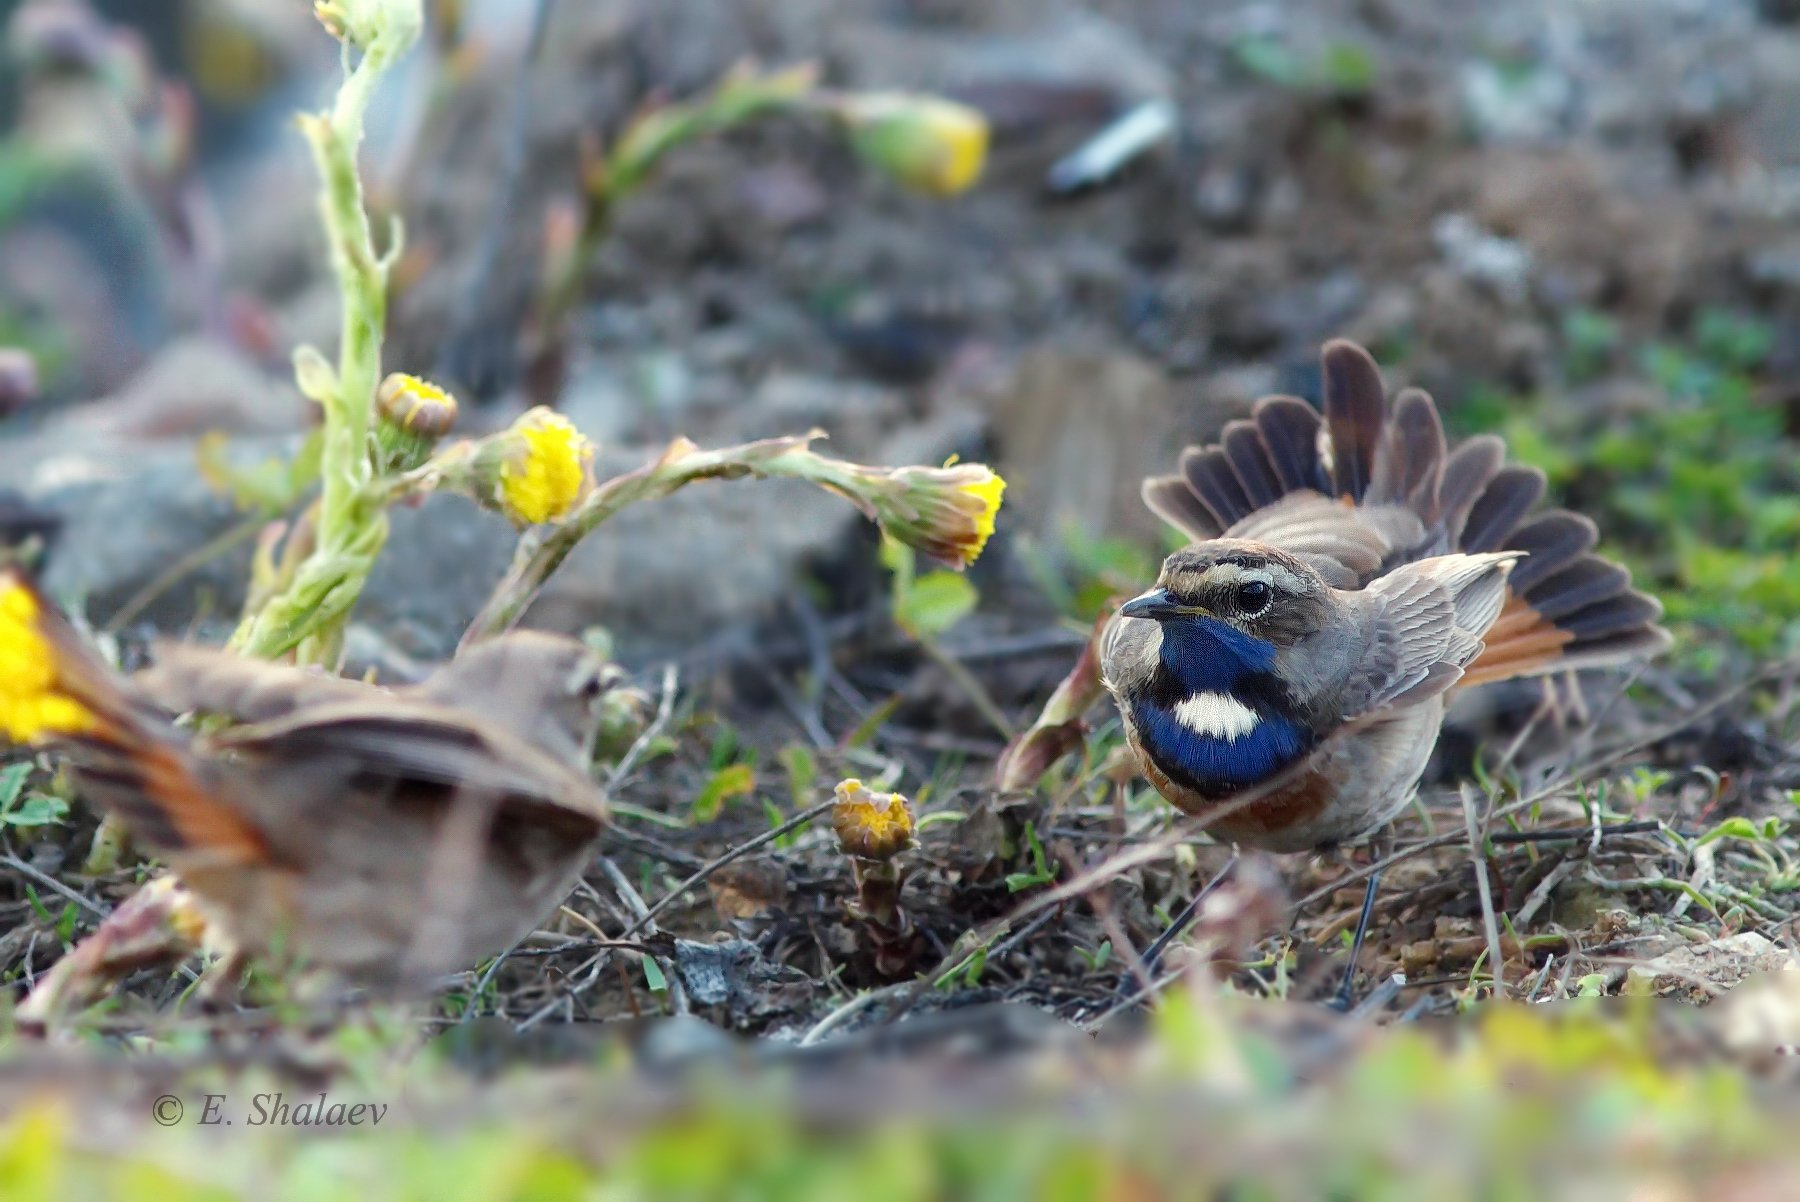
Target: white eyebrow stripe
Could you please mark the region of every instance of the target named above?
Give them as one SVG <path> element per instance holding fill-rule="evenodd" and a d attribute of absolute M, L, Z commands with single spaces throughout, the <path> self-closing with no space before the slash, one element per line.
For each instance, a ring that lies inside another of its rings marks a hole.
<path fill-rule="evenodd" d="M 1196 733 L 1233 742 L 1251 733 L 1261 720 L 1256 712 L 1227 694 L 1209 691 L 1196 693 L 1177 704 L 1172 711 L 1176 721 Z"/>

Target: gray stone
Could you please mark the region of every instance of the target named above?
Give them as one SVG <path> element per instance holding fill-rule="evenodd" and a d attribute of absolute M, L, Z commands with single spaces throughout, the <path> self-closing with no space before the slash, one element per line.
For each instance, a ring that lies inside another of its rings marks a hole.
<path fill-rule="evenodd" d="M 1092 535 L 1155 534 L 1160 526 L 1139 499 L 1139 485 L 1144 476 L 1173 470 L 1175 453 L 1173 405 L 1168 381 L 1154 363 L 1124 353 L 1045 350 L 1026 355 L 995 409 L 995 435 L 1001 447 L 1001 471 L 1009 482 L 1008 511 L 1025 516 L 1034 532 L 1054 547 L 1069 523 Z"/>

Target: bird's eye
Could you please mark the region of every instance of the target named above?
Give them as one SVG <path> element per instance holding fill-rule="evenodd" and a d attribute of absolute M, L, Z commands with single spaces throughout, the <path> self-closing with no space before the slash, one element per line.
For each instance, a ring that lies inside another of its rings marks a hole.
<path fill-rule="evenodd" d="M 1252 580 L 1240 584 L 1235 591 L 1234 600 L 1237 609 L 1243 616 L 1254 617 L 1265 611 L 1269 606 L 1273 598 L 1273 589 L 1267 581 Z"/>

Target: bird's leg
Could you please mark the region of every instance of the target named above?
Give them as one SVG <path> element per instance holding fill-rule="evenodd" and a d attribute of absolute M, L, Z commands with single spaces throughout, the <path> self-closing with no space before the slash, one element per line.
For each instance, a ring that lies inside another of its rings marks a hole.
<path fill-rule="evenodd" d="M 1378 867 L 1367 877 L 1364 895 L 1344 975 L 1337 993 L 1330 1006 L 1334 1009 L 1344 1013 L 1349 1012 L 1352 1006 L 1354 986 L 1360 954 L 1366 938 L 1372 915 L 1382 873 Z"/>
<path fill-rule="evenodd" d="M 1384 830 L 1373 838 L 1367 846 L 1372 868 L 1366 880 L 1364 894 L 1344 975 L 1337 994 L 1329 1005 L 1340 1012 L 1348 1013 L 1352 1007 L 1355 979 L 1361 952 L 1367 937 L 1382 876 L 1382 865 L 1392 851 L 1393 842 L 1391 833 Z"/>

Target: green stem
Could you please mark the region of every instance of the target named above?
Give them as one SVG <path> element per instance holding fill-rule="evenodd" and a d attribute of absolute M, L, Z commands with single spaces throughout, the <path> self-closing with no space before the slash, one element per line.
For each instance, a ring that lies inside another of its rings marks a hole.
<path fill-rule="evenodd" d="M 300 123 L 322 180 L 320 210 L 342 299 L 339 359 L 335 383 L 321 398 L 325 413 L 320 468 L 322 487 L 314 548 L 287 589 L 243 621 L 231 644 L 245 655 L 268 658 L 294 652 L 300 662 L 322 662 L 335 654 L 341 630 L 385 541 L 388 523 L 376 489 L 370 488 L 376 468 L 371 431 L 385 325 L 389 268 L 401 245 L 397 224 L 385 257 L 376 253 L 356 160 L 373 91 L 381 75 L 411 46 L 409 38 L 381 38 L 372 43 L 345 79 L 328 114 L 301 116 Z"/>
<path fill-rule="evenodd" d="M 522 538 L 508 572 L 463 636 L 464 647 L 513 627 L 544 584 L 585 536 L 628 505 L 665 496 L 696 480 L 713 479 L 782 477 L 804 479 L 852 499 L 849 466 L 817 455 L 807 449 L 814 435 L 771 439 L 713 451 L 702 451 L 680 442 L 657 461 L 598 485 L 579 509 L 558 524 L 534 529 Z"/>

